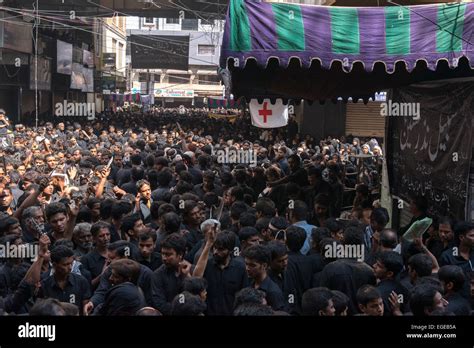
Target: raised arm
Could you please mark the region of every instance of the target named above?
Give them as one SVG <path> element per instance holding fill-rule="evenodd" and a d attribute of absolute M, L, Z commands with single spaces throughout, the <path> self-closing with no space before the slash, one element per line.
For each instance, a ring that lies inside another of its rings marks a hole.
<path fill-rule="evenodd" d="M 46 234 L 42 234 L 39 240 L 39 251 L 37 259 L 33 263 L 30 267 L 25 276 L 24 279 L 28 284 L 33 285 L 37 284 L 41 279 L 41 271 L 43 263 L 45 259 L 45 256 L 49 253 L 48 249 L 48 245 L 51 243 L 49 238 Z"/>
<path fill-rule="evenodd" d="M 202 252 L 198 260 L 195 268 L 193 274 L 194 277 L 198 277 L 202 278 L 206 268 L 209 256 L 210 251 L 213 245 L 215 240 L 216 228 L 209 225 L 205 227 L 209 229 L 206 234 L 205 232 L 206 237 L 206 241 Z"/>
<path fill-rule="evenodd" d="M 101 179 L 97 187 L 95 192 L 95 196 L 96 198 L 100 198 L 102 197 L 107 179 L 110 174 L 111 170 L 112 169 L 108 168 L 101 171 L 100 175 L 100 179 Z"/>
<path fill-rule="evenodd" d="M 35 204 L 37 200 L 40 195 L 49 184 L 49 178 L 44 178 L 40 180 L 39 189 L 34 191 L 33 193 L 28 196 L 18 209 L 14 212 L 13 216 L 17 218 L 17 219 L 21 219 L 22 214 L 25 209 Z"/>

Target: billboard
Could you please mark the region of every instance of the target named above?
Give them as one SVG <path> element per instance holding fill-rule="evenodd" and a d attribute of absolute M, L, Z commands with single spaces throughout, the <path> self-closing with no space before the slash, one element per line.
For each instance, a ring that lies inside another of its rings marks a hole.
<path fill-rule="evenodd" d="M 418 105 L 419 112 L 417 117 L 389 117 L 387 160 L 391 193 L 408 201 L 413 196 L 422 196 L 427 199 L 429 208 L 428 213 L 432 216 L 451 216 L 459 220 L 464 220 L 471 158 L 473 133 L 472 110 L 474 103 L 474 85 L 470 82 L 460 82 L 447 84 L 419 86 L 410 86 L 393 89 L 391 100 L 392 105 Z M 445 93 L 449 89 L 449 96 Z"/>
<path fill-rule="evenodd" d="M 5 48 L 24 53 L 32 54 L 32 38 L 31 34 L 32 30 L 32 25 L 23 21 L 19 21 L 13 18 L 9 15 L 4 12 L 0 12 L 0 48 Z M 3 21 L 2 18 L 6 18 L 4 17 L 9 17 L 8 21 Z"/>
<path fill-rule="evenodd" d="M 93 68 L 94 66 L 94 58 L 92 52 L 85 50 L 83 50 L 83 64 L 89 68 Z"/>
<path fill-rule="evenodd" d="M 156 97 L 173 98 L 194 98 L 194 90 L 186 90 L 166 89 L 155 89 L 155 93 L 154 93 Z"/>
<path fill-rule="evenodd" d="M 131 46 L 132 68 L 139 69 L 165 69 L 188 70 L 189 64 L 189 36 L 176 36 L 154 35 L 130 35 Z"/>
<path fill-rule="evenodd" d="M 72 63 L 72 71 L 70 88 L 73 89 L 78 89 L 83 90 L 84 87 L 85 89 L 86 82 L 83 73 L 83 67 L 81 64 L 77 63 Z"/>
<path fill-rule="evenodd" d="M 103 53 L 102 62 L 103 60 L 103 67 L 110 68 L 115 67 L 116 65 L 116 53 Z"/>
<path fill-rule="evenodd" d="M 30 67 L 30 89 L 35 91 L 36 87 L 35 78 L 37 77 L 37 86 L 38 90 L 51 91 L 51 60 L 49 59 L 38 57 L 38 64 L 37 62 L 38 73 L 36 77 L 35 73 L 36 69 L 36 58 L 32 57 Z"/>
<path fill-rule="evenodd" d="M 83 64 L 83 51 L 82 49 L 77 47 L 73 47 L 73 62 Z"/>
<path fill-rule="evenodd" d="M 73 45 L 59 40 L 57 42 L 57 73 L 71 75 L 72 71 Z"/>
<path fill-rule="evenodd" d="M 84 68 L 83 66 L 82 71 L 82 72 L 84 79 L 84 84 L 81 89 L 83 93 L 84 92 L 93 93 L 94 91 L 94 70 L 92 69 Z"/>

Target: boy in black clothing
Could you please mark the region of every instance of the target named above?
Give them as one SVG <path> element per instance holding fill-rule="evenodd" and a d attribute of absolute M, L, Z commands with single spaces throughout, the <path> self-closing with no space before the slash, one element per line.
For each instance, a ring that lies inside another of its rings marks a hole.
<path fill-rule="evenodd" d="M 438 272 L 438 276 L 444 288 L 444 298 L 448 301 L 447 310 L 453 313 L 458 316 L 469 316 L 471 311 L 471 307 L 469 301 L 461 295 L 461 291 L 463 287 L 466 280 L 465 276 L 461 268 L 457 266 L 452 265 L 448 265 L 440 268 Z"/>
<path fill-rule="evenodd" d="M 263 290 L 266 294 L 266 299 L 269 305 L 275 310 L 283 310 L 285 307 L 285 303 L 282 292 L 276 283 L 275 284 L 267 274 L 268 267 L 271 259 L 270 252 L 265 246 L 256 245 L 250 247 L 243 252 L 243 256 L 245 259 L 246 272 L 251 280 L 251 284 L 250 286 L 256 289 Z"/>
<path fill-rule="evenodd" d="M 371 285 L 364 285 L 358 290 L 357 295 L 357 301 L 359 310 L 366 316 L 384 316 L 384 303 L 381 295 L 377 288 Z"/>
<path fill-rule="evenodd" d="M 403 268 L 403 263 L 401 255 L 393 251 L 385 251 L 380 253 L 379 253 L 373 266 L 375 275 L 378 282 L 377 287 L 382 297 L 384 305 L 384 315 L 392 315 L 390 300 L 389 299 L 393 291 L 397 294 L 399 303 L 400 303 L 402 312 L 406 312 L 409 295 L 409 291 L 398 281 L 397 277 Z"/>

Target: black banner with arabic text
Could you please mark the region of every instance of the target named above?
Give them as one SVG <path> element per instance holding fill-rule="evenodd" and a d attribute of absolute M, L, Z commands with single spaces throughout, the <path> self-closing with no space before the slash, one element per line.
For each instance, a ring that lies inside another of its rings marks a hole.
<path fill-rule="evenodd" d="M 391 100 L 392 104 L 397 103 L 417 103 L 420 112 L 419 117 L 405 116 L 390 116 L 387 138 L 387 156 L 391 193 L 408 201 L 410 196 L 417 195 L 425 196 L 428 200 L 431 214 L 451 215 L 458 219 L 464 219 L 470 161 L 472 152 L 474 99 L 474 84 L 458 82 L 394 89 Z"/>

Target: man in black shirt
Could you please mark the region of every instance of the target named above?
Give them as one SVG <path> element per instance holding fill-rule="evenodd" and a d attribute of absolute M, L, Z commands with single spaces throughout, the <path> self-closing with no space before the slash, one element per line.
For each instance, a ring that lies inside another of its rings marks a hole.
<path fill-rule="evenodd" d="M 189 232 L 186 236 L 188 250 L 191 250 L 197 242 L 203 238 L 203 234 L 200 230 L 200 225 L 203 220 L 203 217 L 201 213 L 201 208 L 195 201 L 187 200 L 184 203 L 184 211 L 183 216 L 184 228 Z"/>
<path fill-rule="evenodd" d="M 144 232 L 146 228 L 141 217 L 138 213 L 134 213 L 124 218 L 121 226 L 121 230 L 123 238 L 127 240 L 132 244 L 138 248 L 139 240 L 139 235 Z"/>
<path fill-rule="evenodd" d="M 153 271 L 157 269 L 162 265 L 162 261 L 160 253 L 155 251 L 155 245 L 157 237 L 155 232 L 146 232 L 139 235 L 139 241 L 138 245 L 139 249 L 139 253 L 137 256 L 137 261 L 141 264 L 149 268 Z"/>
<path fill-rule="evenodd" d="M 183 259 L 186 249 L 186 240 L 178 234 L 174 233 L 166 237 L 161 243 L 161 253 L 163 264 L 154 273 L 152 277 L 152 296 L 153 306 L 157 309 L 164 315 L 169 315 L 171 312 L 171 303 L 176 295 L 182 291 L 183 280 L 190 275 L 191 269 L 191 264 Z"/>
<path fill-rule="evenodd" d="M 444 297 L 448 302 L 446 309 L 458 316 L 469 316 L 471 313 L 471 307 L 469 301 L 461 295 L 461 291 L 466 281 L 466 278 L 462 270 L 459 266 L 447 265 L 440 268 L 438 272 L 438 276 L 444 288 Z"/>
<path fill-rule="evenodd" d="M 215 193 L 218 197 L 223 195 L 223 191 L 221 187 L 215 185 L 215 173 L 209 170 L 203 173 L 203 183 L 201 184 L 195 185 L 193 190 L 200 199 L 202 201 L 206 193 L 211 192 Z"/>
<path fill-rule="evenodd" d="M 427 216 L 428 207 L 428 203 L 427 199 L 423 196 L 415 196 L 410 199 L 409 206 L 410 212 L 413 216 L 409 223 L 403 227 L 398 230 L 399 235 L 402 236 L 411 226 L 415 221 L 421 220 Z"/>
<path fill-rule="evenodd" d="M 285 274 L 288 264 L 288 251 L 286 245 L 280 242 L 274 240 L 266 244 L 266 247 L 270 250 L 271 258 L 270 269 L 269 267 L 268 275 L 279 287 L 283 293 L 284 289 Z"/>
<path fill-rule="evenodd" d="M 27 207 L 23 212 L 22 217 L 22 238 L 24 242 L 29 243 L 33 243 L 38 241 L 42 231 L 44 231 L 44 214 L 41 207 L 37 206 Z"/>
<path fill-rule="evenodd" d="M 100 277 L 104 270 L 109 264 L 106 264 L 107 254 L 107 248 L 109 244 L 110 240 L 110 224 L 103 222 L 98 222 L 93 224 L 91 228 L 91 233 L 93 237 L 95 247 L 92 251 L 85 255 L 81 258 L 81 262 L 86 270 L 87 270 L 91 273 L 92 281 L 91 280 L 92 289 L 95 289 L 99 283 Z"/>
<path fill-rule="evenodd" d="M 234 250 L 236 238 L 235 234 L 230 231 L 219 232 L 216 237 L 216 228 L 207 224 L 206 237 L 206 242 L 195 269 L 193 275 L 197 277 L 204 277 L 207 281 L 208 285 L 207 292 L 208 315 L 232 315 L 233 307 L 236 293 L 243 288 L 247 286 L 248 282 L 245 266 L 240 260 L 232 257 Z M 212 248 L 212 258 L 208 257 Z"/>
<path fill-rule="evenodd" d="M 380 253 L 379 253 L 373 266 L 375 275 L 378 281 L 377 288 L 379 291 L 383 300 L 384 306 L 384 314 L 385 316 L 393 314 L 389 298 L 393 291 L 397 294 L 401 309 L 402 312 L 406 312 L 409 299 L 409 291 L 396 279 L 403 268 L 403 261 L 401 255 L 393 251 L 385 251 Z"/>
<path fill-rule="evenodd" d="M 83 277 L 77 274 L 71 273 L 73 260 L 74 260 L 74 252 L 70 249 L 64 246 L 56 246 L 51 252 L 51 260 L 53 265 L 54 273 L 48 276 L 44 273 L 45 276 L 41 282 L 41 286 L 37 289 L 36 298 L 55 298 L 62 302 L 67 302 L 76 305 L 82 313 L 82 308 L 91 296 L 90 288 L 87 280 Z"/>
<path fill-rule="evenodd" d="M 289 182 L 295 183 L 301 187 L 308 186 L 308 178 L 306 170 L 301 166 L 301 160 L 299 156 L 295 154 L 288 157 L 288 163 L 291 171 L 289 175 L 281 179 L 268 184 L 271 188 L 272 187 L 282 184 L 285 184 Z"/>
<path fill-rule="evenodd" d="M 308 207 L 314 207 L 315 199 L 318 194 L 323 194 L 330 195 L 331 190 L 330 186 L 327 182 L 323 180 L 322 173 L 320 169 L 314 166 L 307 169 L 307 178 L 309 185 L 304 188 L 304 199 Z"/>
<path fill-rule="evenodd" d="M 422 277 L 429 276 L 432 274 L 433 262 L 431 258 L 427 255 L 423 253 L 419 253 L 410 257 L 408 261 L 408 277 L 401 280 L 402 285 L 406 287 L 409 291 L 415 286 L 416 286 Z"/>
<path fill-rule="evenodd" d="M 414 316 L 431 316 L 435 310 L 444 310 L 447 305 L 447 301 L 443 297 L 436 287 L 431 284 L 423 284 L 415 287 L 411 293 L 410 302 L 409 302 L 411 311 Z"/>
<path fill-rule="evenodd" d="M 290 226 L 286 231 L 286 244 L 288 248 L 288 265 L 285 272 L 285 278 L 283 286 L 285 298 L 288 299 L 291 314 L 301 314 L 301 299 L 305 291 L 311 288 L 313 276 L 316 273 L 322 270 L 321 264 L 313 261 L 316 260 L 300 253 L 300 251 L 306 239 L 306 232 L 302 228 L 295 226 Z"/>
<path fill-rule="evenodd" d="M 455 223 L 448 217 L 440 217 L 438 221 L 438 230 L 439 240 L 433 237 L 429 239 L 429 245 L 427 241 L 428 248 L 437 259 L 439 259 L 442 253 L 455 245 L 454 240 L 454 229 Z"/>
<path fill-rule="evenodd" d="M 302 315 L 309 316 L 334 316 L 336 311 L 334 305 L 332 298 L 332 294 L 329 289 L 320 287 L 321 288 L 313 288 L 308 290 L 303 294 L 302 299 Z"/>
<path fill-rule="evenodd" d="M 107 293 L 113 285 L 111 278 L 112 272 L 112 267 L 107 267 L 100 277 L 100 282 L 90 301 L 85 305 L 84 310 L 85 313 L 91 313 L 94 308 L 96 308 L 105 301 L 106 295 Z M 146 266 L 139 264 L 138 277 L 137 284 L 141 289 L 146 303 L 151 306 L 152 304 L 152 280 L 153 272 Z M 108 253 L 107 258 L 110 262 L 110 265 L 113 261 L 127 259 L 130 257 L 131 251 L 130 244 L 125 241 L 118 241 L 110 244 L 108 247 Z"/>
<path fill-rule="evenodd" d="M 359 310 L 366 316 L 384 316 L 384 304 L 382 296 L 377 288 L 371 285 L 363 285 L 357 292 L 357 302 Z"/>
<path fill-rule="evenodd" d="M 376 281 L 372 268 L 363 262 L 358 261 L 354 258 L 339 259 L 326 265 L 320 274 L 320 278 L 319 285 L 334 290 L 338 290 L 344 293 L 350 298 L 349 308 L 349 312 L 352 316 L 357 313 L 357 308 L 356 295 L 357 291 L 361 286 L 366 284 L 375 285 Z M 344 233 L 343 245 L 356 246 L 363 245 L 364 241 L 363 232 L 360 228 L 354 227 L 347 227 Z"/>
<path fill-rule="evenodd" d="M 119 259 L 113 261 L 110 266 L 110 273 L 109 280 L 111 285 L 110 289 L 106 292 L 103 305 L 98 310 L 98 314 L 108 316 L 129 315 L 135 315 L 135 313 L 146 305 L 144 296 L 137 285 L 140 273 L 140 265 L 135 261 L 127 259 Z"/>
<path fill-rule="evenodd" d="M 278 285 L 274 283 L 268 275 L 267 272 L 271 259 L 270 252 L 266 246 L 256 245 L 248 248 L 243 252 L 243 256 L 245 259 L 245 264 L 247 273 L 251 281 L 250 287 L 264 291 L 266 294 L 267 303 L 275 310 L 284 310 L 285 306 L 285 302 L 283 294 Z"/>
<path fill-rule="evenodd" d="M 461 267 L 466 277 L 469 277 L 469 273 L 474 272 L 474 224 L 470 222 L 460 222 L 455 227 L 454 231 L 456 240 L 459 241 L 457 245 L 443 252 L 439 261 L 439 266 L 450 265 L 455 265 Z M 465 281 L 462 291 L 463 297 L 468 298 L 469 296 L 469 284 Z"/>
<path fill-rule="evenodd" d="M 455 230 L 455 235 L 460 244 L 451 248 L 442 253 L 439 264 L 440 266 L 449 265 L 456 265 L 461 267 L 465 273 L 474 271 L 474 224 L 469 222 L 461 222 L 456 225 Z"/>

